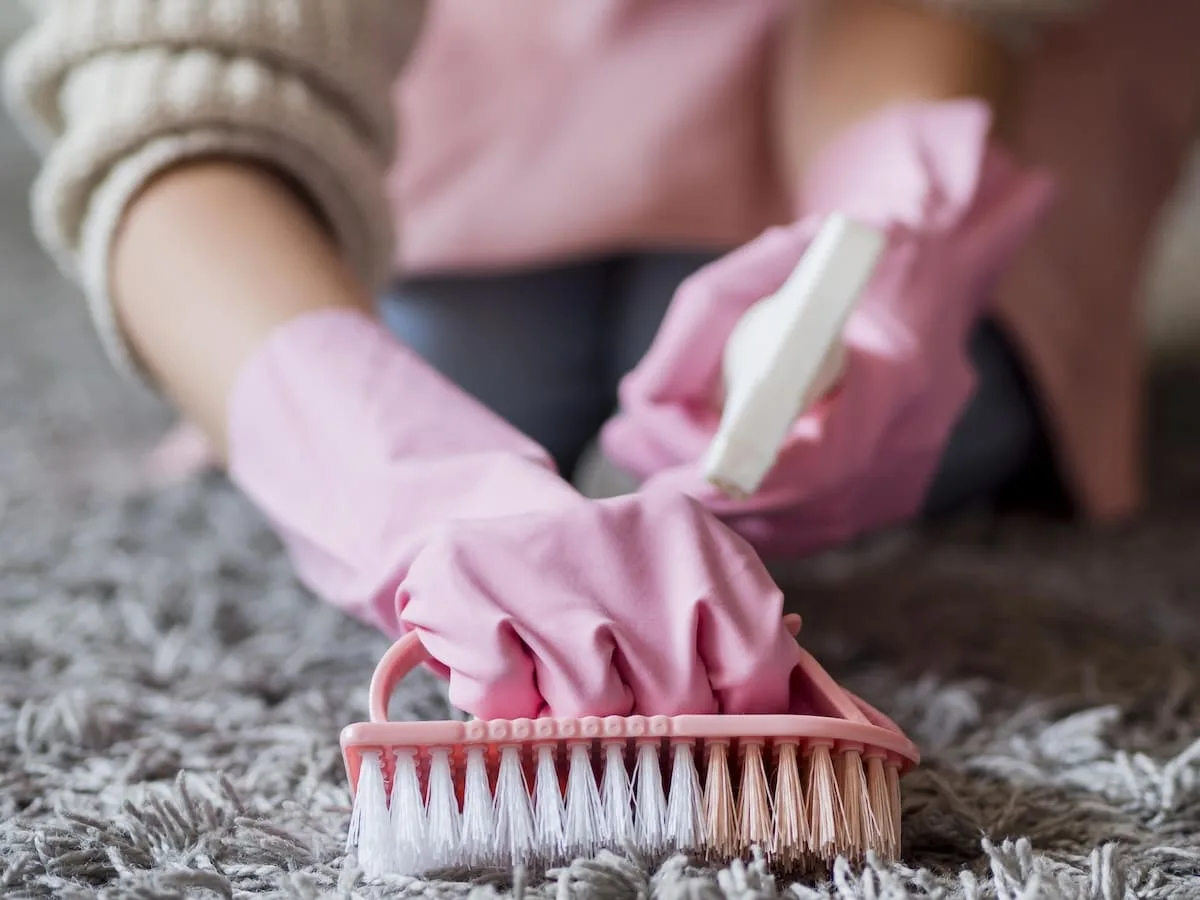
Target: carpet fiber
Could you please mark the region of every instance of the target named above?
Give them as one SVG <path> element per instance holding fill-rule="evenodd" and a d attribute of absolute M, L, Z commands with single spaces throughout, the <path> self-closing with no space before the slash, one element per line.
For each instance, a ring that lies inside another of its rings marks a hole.
<path fill-rule="evenodd" d="M 839 865 L 828 883 L 789 884 L 756 865 L 712 873 L 677 860 L 651 871 L 640 861 L 611 856 L 577 863 L 542 880 L 504 873 L 474 882 L 364 884 L 341 856 L 348 800 L 336 742 L 340 727 L 365 715 L 365 685 L 384 643 L 299 591 L 269 531 L 246 503 L 218 479 L 157 492 L 138 490 L 133 462 L 166 423 L 160 407 L 119 383 L 103 365 L 78 304 L 33 244 L 22 211 L 33 163 L 6 127 L 0 130 L 0 726 L 0 895 L 7 897 L 467 896 L 627 897 L 968 898 L 1200 898 L 1200 695 L 1196 650 L 1200 645 L 1200 437 L 1194 373 L 1171 374 L 1156 390 L 1155 443 L 1156 500 L 1145 522 L 1120 533 L 1090 536 L 1046 521 L 976 519 L 893 546 L 887 555 L 826 559 L 796 576 L 795 605 L 806 617 L 804 640 L 840 677 L 907 727 L 927 753 L 927 764 L 907 781 L 905 865 L 860 871 Z M 395 711 L 410 716 L 444 716 L 444 697 L 433 681 L 420 678 L 402 688 Z"/>

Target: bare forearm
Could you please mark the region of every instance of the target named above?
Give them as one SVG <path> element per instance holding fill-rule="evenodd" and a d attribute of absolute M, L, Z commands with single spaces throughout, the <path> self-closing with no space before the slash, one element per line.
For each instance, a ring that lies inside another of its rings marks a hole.
<path fill-rule="evenodd" d="M 979 97 L 991 103 L 1002 123 L 1008 98 L 1012 60 L 1003 43 L 968 24 L 898 0 L 825 0 L 816 4 L 793 2 L 775 56 L 772 109 L 778 157 L 793 196 L 798 194 L 806 166 L 832 138 L 861 119 L 893 103 Z"/>
<path fill-rule="evenodd" d="M 397 127 L 389 94 L 420 33 L 425 0 L 221 0 L 34 0 L 34 25 L 4 53 L 4 98 L 13 116 L 46 157 L 30 201 L 38 239 L 83 290 L 102 345 L 120 372 L 149 376 L 222 446 L 225 398 L 242 362 L 272 324 L 318 304 L 366 305 L 364 285 L 374 291 L 390 277 L 395 250 L 394 214 L 383 187 L 396 150 Z"/>
<path fill-rule="evenodd" d="M 227 399 L 241 367 L 274 327 L 304 312 L 327 307 L 370 308 L 369 296 L 341 259 L 326 231 L 295 192 L 264 169 L 233 162 L 204 162 L 173 169 L 152 182 L 130 207 L 113 249 L 113 296 L 120 324 L 140 362 L 182 412 L 203 429 L 217 451 L 224 454 Z"/>

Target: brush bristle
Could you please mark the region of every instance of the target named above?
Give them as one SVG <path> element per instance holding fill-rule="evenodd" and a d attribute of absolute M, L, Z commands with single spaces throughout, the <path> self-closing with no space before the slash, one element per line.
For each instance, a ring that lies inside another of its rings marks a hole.
<path fill-rule="evenodd" d="M 495 803 L 496 849 L 500 857 L 509 859 L 513 865 L 519 865 L 532 858 L 536 849 L 536 835 L 532 803 L 524 773 L 520 746 L 506 746 L 501 751 L 499 770 L 496 784 Z"/>
<path fill-rule="evenodd" d="M 565 803 L 566 843 L 569 854 L 578 857 L 592 856 L 602 845 L 602 828 L 603 816 L 602 803 L 594 771 L 591 749 L 588 743 L 579 742 L 569 746 L 569 764 Z"/>
<path fill-rule="evenodd" d="M 702 845 L 705 829 L 703 810 L 703 793 L 694 756 L 694 743 L 687 741 L 679 741 L 672 746 L 671 782 L 666 815 L 666 833 L 672 850 L 685 852 Z"/>
<path fill-rule="evenodd" d="M 883 858 L 894 858 L 899 852 L 897 837 L 899 833 L 899 822 L 896 820 L 890 795 L 892 788 L 889 784 L 883 757 L 873 756 L 866 761 L 869 804 L 875 817 L 877 829 L 875 845 L 871 848 Z M 898 797 L 898 783 L 896 787 Z"/>
<path fill-rule="evenodd" d="M 393 854 L 392 863 L 400 871 L 410 870 L 420 865 L 422 849 L 426 842 L 426 810 L 419 779 L 417 753 L 411 749 L 402 749 L 395 754 L 395 767 L 392 781 L 389 824 L 392 832 Z"/>
<path fill-rule="evenodd" d="M 824 744 L 818 744 L 812 747 L 808 759 L 807 807 L 810 815 L 809 830 L 810 847 L 815 856 L 821 860 L 832 861 L 839 853 L 844 826 L 844 814 L 830 747 Z"/>
<path fill-rule="evenodd" d="M 552 865 L 565 861 L 566 843 L 564 827 L 565 809 L 558 774 L 557 748 L 552 744 L 543 744 L 536 747 L 535 801 L 534 799 L 536 837 L 538 854 L 545 863 Z"/>
<path fill-rule="evenodd" d="M 739 830 L 728 753 L 728 744 L 720 741 L 710 743 L 708 750 L 708 761 L 704 797 L 704 816 L 706 824 L 705 845 L 706 856 L 716 861 L 731 858 L 740 850 Z"/>
<path fill-rule="evenodd" d="M 623 741 L 610 743 L 604 749 L 605 761 L 601 789 L 606 830 L 606 844 L 618 848 L 632 847 L 634 836 L 634 809 L 632 799 L 632 784 L 625 758 L 625 745 Z"/>
<path fill-rule="evenodd" d="M 427 806 L 426 823 L 427 839 L 424 858 L 418 860 L 413 870 L 432 869 L 452 865 L 461 847 L 461 816 L 448 749 L 439 748 L 431 751 L 427 790 Z"/>
<path fill-rule="evenodd" d="M 897 858 L 900 848 L 900 765 L 896 760 L 855 747 L 790 739 L 701 740 L 632 738 L 448 748 L 362 748 L 348 844 L 368 878 L 392 874 L 416 875 L 441 868 L 546 867 L 603 850 L 629 850 L 652 857 L 677 851 L 718 863 L 760 852 L 776 867 L 787 871 L 827 865 L 839 855 L 858 862 L 871 852 L 888 861 Z"/>
<path fill-rule="evenodd" d="M 778 745 L 776 770 L 774 811 L 775 817 L 771 854 L 781 867 L 788 869 L 800 866 L 808 858 L 810 845 L 806 802 L 801 774 L 798 742 L 783 742 Z"/>
<path fill-rule="evenodd" d="M 481 746 L 468 747 L 466 754 L 465 777 L 463 793 L 460 856 L 462 864 L 474 867 L 490 866 L 495 857 L 494 801 L 492 796 L 485 748 Z"/>
<path fill-rule="evenodd" d="M 636 790 L 635 830 L 639 847 L 644 853 L 657 854 L 666 849 L 669 840 L 667 826 L 668 802 L 663 785 L 663 771 L 660 761 L 658 741 L 644 741 L 638 744 L 634 780 Z"/>
<path fill-rule="evenodd" d="M 739 810 L 740 831 L 739 840 L 744 854 L 749 854 L 756 847 L 765 849 L 771 846 L 774 817 L 762 746 L 756 743 L 744 744 Z"/>

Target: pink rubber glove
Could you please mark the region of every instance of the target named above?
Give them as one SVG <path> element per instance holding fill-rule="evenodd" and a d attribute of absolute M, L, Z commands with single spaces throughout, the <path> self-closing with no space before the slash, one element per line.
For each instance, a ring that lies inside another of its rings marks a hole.
<path fill-rule="evenodd" d="M 229 471 L 231 477 L 275 525 L 303 582 L 318 595 L 393 636 L 400 633 L 394 605 L 395 588 L 426 540 L 449 520 L 483 518 L 570 507 L 580 496 L 555 473 L 553 462 L 541 448 L 441 376 L 372 319 L 358 313 L 334 310 L 306 314 L 276 329 L 238 377 L 229 405 Z"/>
<path fill-rule="evenodd" d="M 184 482 L 217 468 L 218 461 L 207 438 L 200 429 L 189 422 L 181 422 L 163 437 L 142 459 L 140 469 L 143 482 L 149 487 L 160 488 Z"/>
<path fill-rule="evenodd" d="M 749 547 L 690 498 L 663 493 L 575 503 L 569 509 L 448 525 L 422 549 L 401 584 L 397 599 L 403 624 L 415 630 L 450 680 L 450 699 L 458 707 L 483 717 L 510 717 L 650 714 L 783 712 L 788 709 L 790 676 L 800 661 L 800 649 L 783 624 L 782 595 Z"/>
<path fill-rule="evenodd" d="M 967 340 L 997 274 L 1039 218 L 1053 194 L 1047 177 L 1024 173 L 988 141 L 991 114 L 982 103 L 965 101 L 897 107 L 870 119 L 835 142 L 812 172 L 805 205 L 809 214 L 792 226 L 770 230 L 757 240 L 700 271 L 680 288 L 649 354 L 621 385 L 622 412 L 604 430 L 604 450 L 616 463 L 644 480 L 644 491 L 683 491 L 700 499 L 766 555 L 794 555 L 834 545 L 874 529 L 910 519 L 922 504 L 950 431 L 974 388 L 974 375 L 967 356 Z M 744 310 L 782 285 L 815 235 L 822 215 L 835 210 L 888 232 L 888 247 L 868 290 L 846 327 L 846 371 L 834 393 L 798 419 L 774 469 L 753 498 L 731 500 L 704 481 L 700 461 L 718 426 L 722 354 L 730 333 Z"/>
<path fill-rule="evenodd" d="M 274 523 L 303 581 L 318 594 L 394 636 L 415 627 L 450 684 L 455 705 L 474 715 L 593 714 L 787 710 L 790 677 L 800 651 L 782 623 L 782 596 L 749 546 L 692 500 L 678 496 L 633 497 L 605 503 L 587 500 L 558 476 L 544 451 L 441 377 L 364 315 L 333 311 L 306 315 L 277 329 L 238 379 L 230 411 L 230 475 Z"/>

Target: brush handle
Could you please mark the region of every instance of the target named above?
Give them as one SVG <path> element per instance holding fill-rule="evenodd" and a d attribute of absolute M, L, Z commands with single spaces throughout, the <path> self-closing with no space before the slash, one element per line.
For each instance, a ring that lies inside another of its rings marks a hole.
<path fill-rule="evenodd" d="M 415 631 L 410 631 L 390 646 L 376 666 L 369 686 L 369 720 L 374 723 L 386 723 L 390 721 L 388 711 L 390 700 L 397 686 L 411 671 L 432 659 Z M 788 614 L 783 617 L 784 626 L 794 638 L 801 631 L 802 619 L 799 614 Z"/>
<path fill-rule="evenodd" d="M 398 684 L 414 669 L 430 660 L 430 655 L 420 640 L 415 631 L 410 631 L 394 643 L 385 653 L 377 665 L 371 680 L 369 690 L 369 714 L 371 723 L 387 723 L 389 719 L 388 709 L 390 700 Z"/>
<path fill-rule="evenodd" d="M 895 722 L 837 683 L 809 653 L 801 648 L 798 671 L 807 687 L 809 702 L 822 701 L 826 709 L 823 714 L 628 716 L 558 718 L 457 722 L 391 722 L 388 713 L 389 701 L 396 687 L 412 670 L 432 659 L 415 631 L 408 632 L 386 651 L 374 671 L 369 690 L 369 722 L 347 726 L 342 733 L 342 747 L 385 747 L 400 743 L 452 745 L 462 741 L 500 743 L 512 740 L 598 738 L 606 734 L 615 737 L 659 736 L 697 738 L 763 736 L 791 736 L 815 740 L 856 743 L 885 750 L 905 760 L 903 770 L 919 764 L 920 752 Z M 802 626 L 800 615 L 784 615 L 783 626 L 795 636 Z M 358 761 L 347 767 L 352 786 L 357 784 Z"/>

